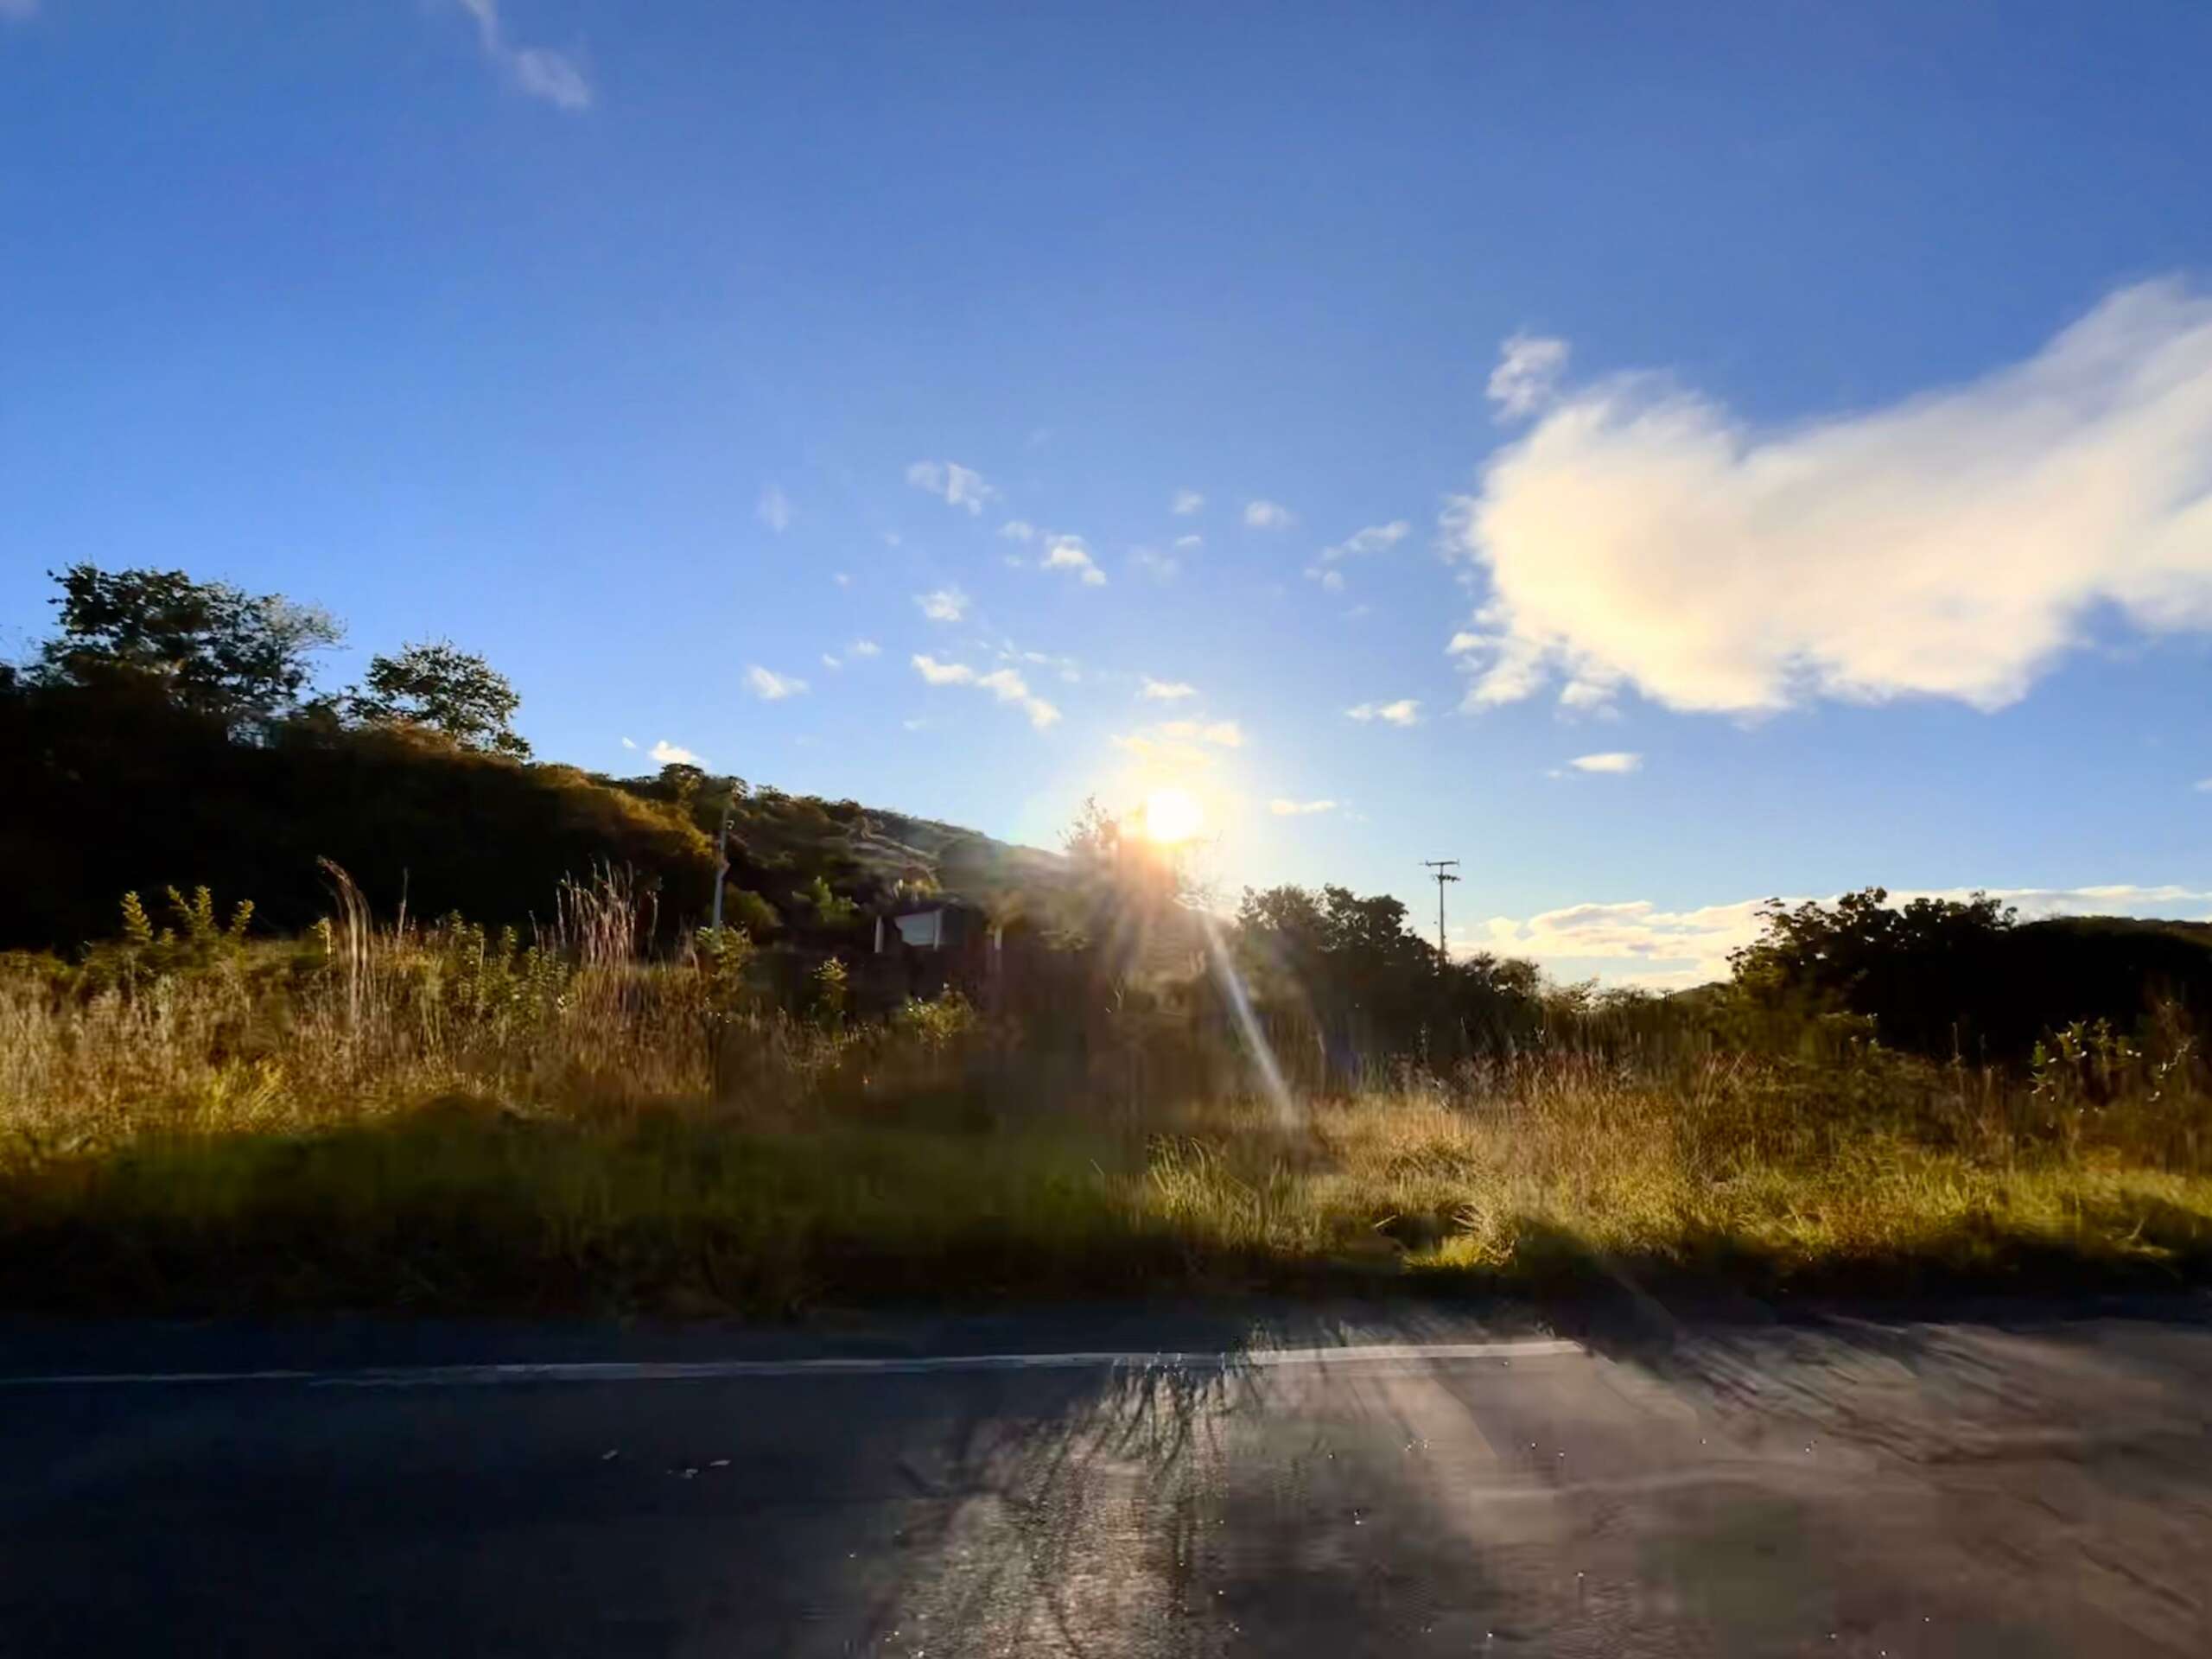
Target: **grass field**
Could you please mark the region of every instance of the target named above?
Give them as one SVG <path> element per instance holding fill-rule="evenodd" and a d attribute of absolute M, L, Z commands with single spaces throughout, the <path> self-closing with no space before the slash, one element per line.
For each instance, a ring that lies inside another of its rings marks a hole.
<path fill-rule="evenodd" d="M 820 1303 L 1355 1283 L 1560 1293 L 1608 1275 L 1838 1291 L 2202 1278 L 2212 1265 L 2212 1080 L 2181 1033 L 2138 1048 L 2099 1033 L 2075 1033 L 2031 1079 L 1844 1048 L 1817 1060 L 1725 1051 L 1707 1039 L 1620 1043 L 1598 1027 L 1439 1078 L 1404 1068 L 1352 1095 L 1275 1098 L 1222 1083 L 1243 1069 L 1158 1025 L 1093 1019 L 1080 1046 L 995 1027 L 957 1004 L 917 1006 L 881 1024 L 799 1019 L 749 1006 L 728 957 L 697 948 L 678 963 L 632 961 L 615 921 L 579 906 L 547 950 L 524 950 L 465 929 L 375 931 L 360 917 L 294 947 L 138 945 L 66 975 L 29 963 L 0 976 L 0 1301 L 20 1307 L 209 1310 L 343 1307 L 779 1313 Z"/>

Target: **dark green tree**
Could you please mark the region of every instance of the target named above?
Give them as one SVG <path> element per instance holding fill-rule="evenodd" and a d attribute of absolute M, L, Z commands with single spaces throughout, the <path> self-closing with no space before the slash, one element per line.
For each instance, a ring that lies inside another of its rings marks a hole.
<path fill-rule="evenodd" d="M 111 572 L 83 563 L 53 575 L 63 591 L 55 601 L 60 632 L 43 647 L 32 677 L 48 684 L 88 686 L 125 680 L 152 683 L 177 705 L 232 727 L 280 715 L 295 709 L 309 681 L 308 652 L 340 643 L 343 631 L 327 613 L 275 594 L 252 595 L 226 583 L 195 582 L 182 572 L 137 569 Z"/>
<path fill-rule="evenodd" d="M 1977 893 L 1963 901 L 1923 897 L 1893 906 L 1885 890 L 1878 887 L 1844 894 L 1832 905 L 1806 903 L 1790 907 L 1774 899 L 1761 907 L 1762 933 L 1754 943 L 1731 954 L 1734 989 L 1755 1007 L 1807 1014 L 1845 1012 L 1872 1017 L 1884 1041 L 1927 1052 L 1970 1052 L 2009 995 L 1996 990 L 2005 981 L 2017 913 L 1993 897 Z"/>
<path fill-rule="evenodd" d="M 521 701 L 509 681 L 479 655 L 463 651 L 448 640 L 406 645 L 397 655 L 372 658 L 363 685 L 348 693 L 347 706 L 354 719 L 372 725 L 406 724 L 440 731 L 466 747 L 526 760 L 531 753 L 529 743 L 512 730 L 512 720 Z"/>

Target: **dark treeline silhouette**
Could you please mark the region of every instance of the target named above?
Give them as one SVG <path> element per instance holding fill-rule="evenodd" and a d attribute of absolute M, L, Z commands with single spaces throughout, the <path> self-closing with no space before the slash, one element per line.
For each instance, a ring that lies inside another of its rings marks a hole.
<path fill-rule="evenodd" d="M 1091 807 L 1058 859 L 925 819 L 785 793 L 683 764 L 627 779 L 532 760 L 512 722 L 519 698 L 487 662 L 444 640 L 372 658 L 361 685 L 319 692 L 308 658 L 341 636 L 323 612 L 171 572 L 78 567 L 58 574 L 57 629 L 29 661 L 0 671 L 0 947 L 73 951 L 114 931 L 120 895 L 205 886 L 255 904 L 256 926 L 282 933 L 305 929 L 330 907 L 321 860 L 341 865 L 383 914 L 459 912 L 494 929 L 545 918 L 562 881 L 615 868 L 635 884 L 664 939 L 704 922 L 715 890 L 715 835 L 727 813 L 730 827 L 726 919 L 803 960 L 869 950 L 871 913 L 943 890 L 1031 937 L 1035 1012 L 1130 995 L 1143 965 L 1193 969 L 1207 947 L 1158 853 Z M 1940 1058 L 2018 1062 L 2052 1028 L 2088 1018 L 2129 1029 L 2163 999 L 2199 1020 L 2212 1014 L 2212 925 L 2098 918 L 2022 924 L 1993 899 L 1888 903 L 1872 887 L 1830 905 L 1770 906 L 1761 939 L 1737 957 L 1731 982 L 1667 1000 L 1547 985 L 1530 964 L 1481 956 L 1443 964 L 1397 900 L 1333 887 L 1249 892 L 1213 945 L 1234 954 L 1260 1015 L 1311 1037 L 1332 1071 L 1398 1055 L 1436 1062 L 1541 1041 L 1560 1020 L 1604 1005 L 1616 1031 L 1669 1027 L 1732 1039 L 1834 1029 L 1840 1015 L 1883 1044 Z M 1226 1028 L 1238 1018 L 1217 984 L 1192 974 L 1181 1012 Z"/>
<path fill-rule="evenodd" d="M 1790 1018 L 1838 1014 L 1859 1016 L 1884 1044 L 1939 1058 L 2008 1062 L 2024 1058 L 2048 1031 L 2075 1021 L 2102 1020 L 2124 1033 L 2164 1003 L 2196 1025 L 2212 1016 L 2212 925 L 2114 918 L 2069 918 L 2020 924 L 2014 911 L 1984 893 L 1961 901 L 1923 897 L 1893 906 L 1882 888 L 1847 894 L 1832 905 L 1768 903 L 1761 939 L 1734 955 L 1729 995 L 1738 1007 Z"/>

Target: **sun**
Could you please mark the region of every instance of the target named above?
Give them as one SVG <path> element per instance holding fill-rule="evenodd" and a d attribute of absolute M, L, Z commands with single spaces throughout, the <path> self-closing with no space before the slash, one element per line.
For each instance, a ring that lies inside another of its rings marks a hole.
<path fill-rule="evenodd" d="M 1143 808 L 1143 829 L 1149 840 L 1162 845 L 1173 845 L 1190 840 L 1202 830 L 1205 817 L 1198 802 L 1183 790 L 1169 788 L 1154 791 L 1147 797 Z"/>

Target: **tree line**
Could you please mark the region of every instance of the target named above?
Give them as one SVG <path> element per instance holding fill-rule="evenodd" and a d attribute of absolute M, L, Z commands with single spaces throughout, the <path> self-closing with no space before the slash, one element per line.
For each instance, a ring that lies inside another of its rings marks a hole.
<path fill-rule="evenodd" d="M 413 642 L 372 658 L 359 683 L 331 691 L 315 685 L 311 658 L 343 637 L 321 609 L 172 571 L 76 566 L 56 573 L 55 629 L 23 663 L 0 665 L 0 859 L 14 878 L 0 886 L 0 947 L 70 950 L 112 931 L 120 894 L 200 887 L 255 902 L 258 926 L 303 930 L 328 907 L 319 860 L 342 865 L 380 908 L 528 927 L 564 880 L 612 868 L 634 875 L 666 937 L 703 921 L 717 882 L 715 832 L 731 817 L 725 914 L 760 942 L 821 953 L 861 953 L 869 912 L 945 881 L 1096 971 L 1119 971 L 1108 944 L 1135 914 L 1167 919 L 1177 899 L 1173 868 L 1094 805 L 1069 834 L 1063 878 L 1046 882 L 1000 844 L 948 825 L 779 791 L 684 765 L 627 779 L 534 760 L 513 724 L 521 698 L 486 659 L 445 639 Z M 1759 940 L 1735 957 L 1728 982 L 1666 1000 L 1548 984 L 1531 964 L 1484 956 L 1444 961 L 1395 899 L 1331 887 L 1249 891 L 1221 934 L 1263 1009 L 1299 1009 L 1325 1043 L 1363 1053 L 1447 1054 L 1539 1040 L 1556 1014 L 1598 1006 L 1777 1042 L 1856 1020 L 1868 1039 L 1939 1058 L 2016 1061 L 2053 1027 L 2088 1017 L 2130 1027 L 2163 998 L 2199 1020 L 2212 1013 L 2212 927 L 2102 918 L 2023 923 L 1993 899 L 1919 899 L 1899 906 L 1872 887 L 1827 905 L 1769 906 Z"/>

